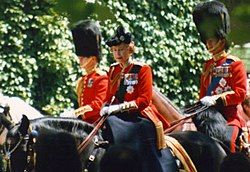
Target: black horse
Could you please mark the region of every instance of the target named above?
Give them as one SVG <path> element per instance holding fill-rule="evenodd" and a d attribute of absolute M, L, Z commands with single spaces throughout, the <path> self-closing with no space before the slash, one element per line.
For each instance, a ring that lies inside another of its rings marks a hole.
<path fill-rule="evenodd" d="M 77 119 L 49 117 L 38 118 L 33 120 L 29 120 L 25 115 L 19 124 L 14 124 L 9 121 L 5 116 L 6 115 L 0 114 L 0 123 L 5 126 L 8 130 L 6 141 L 3 147 L 3 151 L 7 159 L 7 171 L 14 172 L 31 171 L 35 169 L 35 165 L 42 164 L 52 164 L 62 159 L 58 154 L 52 152 L 48 153 L 49 150 L 45 150 L 46 145 L 48 149 L 48 147 L 42 139 L 46 137 L 50 137 L 51 144 L 57 144 L 59 147 L 52 151 L 56 152 L 64 147 L 69 145 L 64 143 L 60 145 L 58 144 L 58 140 L 66 140 L 65 138 L 67 134 L 73 136 L 77 145 L 79 145 L 88 134 L 92 131 L 93 127 L 89 124 Z M 81 160 L 83 169 L 87 168 L 91 171 L 98 171 L 100 158 L 101 158 L 105 150 L 98 147 L 99 141 L 102 138 L 99 132 L 90 143 L 80 155 Z M 90 163 L 90 157 L 95 156 L 93 155 L 98 155 L 92 163 Z M 41 155 L 47 152 L 47 158 L 37 154 L 39 151 Z M 40 162 L 36 160 L 44 160 L 48 161 L 50 160 L 54 162 Z M 66 149 L 74 150 L 78 148 L 71 147 Z M 61 137 L 56 139 L 51 138 L 54 136 Z M 59 171 L 67 171 L 67 168 Z M 69 137 L 68 142 L 72 142 Z M 54 155 L 54 158 L 50 157 Z M 74 161 L 77 162 L 76 158 Z M 40 157 L 40 159 L 36 158 Z"/>
<path fill-rule="evenodd" d="M 42 134 L 43 129 L 50 130 L 57 132 L 68 132 L 76 138 L 76 143 L 78 144 L 93 130 L 93 126 L 77 119 L 46 117 L 33 120 L 28 120 L 25 116 L 22 120 L 20 124 L 14 125 L 6 120 L 1 113 L 1 123 L 9 130 L 5 148 L 6 155 L 10 156 L 10 166 L 12 171 L 25 171 L 23 170 L 32 171 L 28 168 L 32 166 L 32 152 L 36 152 L 36 143 L 32 142 L 37 134 L 34 133 Z M 198 132 L 186 131 L 188 132 L 173 133 L 169 135 L 178 140 L 185 149 L 199 172 L 215 172 L 219 171 L 219 167 L 221 162 L 226 155 L 224 151 L 216 141 L 205 135 Z M 145 122 L 149 128 L 142 134 L 147 136 L 143 147 L 148 148 L 147 144 L 151 146 L 150 152 L 146 149 L 139 154 L 143 157 L 143 162 L 148 164 L 144 166 L 149 169 L 144 168 L 143 171 L 151 171 L 156 165 L 158 169 L 153 171 L 164 171 L 165 167 L 169 165 L 167 159 L 164 159 L 164 154 L 170 150 L 167 148 L 163 150 L 157 150 L 154 145 L 156 136 L 155 137 L 155 132 L 149 132 L 153 125 L 150 125 L 149 121 Z M 86 168 L 90 171 L 99 171 L 99 162 L 103 155 L 105 150 L 97 146 L 104 141 L 100 131 L 91 141 L 81 155 L 82 164 L 83 168 Z M 123 139 L 125 143 L 132 142 L 138 133 L 131 132 L 127 132 Z M 152 155 L 154 156 L 153 162 L 149 163 L 147 158 Z M 114 133 L 110 132 L 108 137 L 112 138 Z M 107 138 L 107 126 L 105 132 Z M 116 144 L 114 141 L 110 140 L 111 143 Z M 137 122 L 142 122 L 140 118 Z M 153 163 L 153 167 L 149 165 Z M 29 132 L 31 131 L 37 131 L 35 132 Z M 112 131 L 112 126 L 110 126 Z M 172 162 L 172 156 L 171 161 Z"/>
<path fill-rule="evenodd" d="M 71 172 L 81 172 L 82 170 L 82 164 L 77 150 L 76 141 L 75 137 L 70 134 L 67 132 L 60 132 L 52 130 L 43 129 L 37 137 L 34 149 L 35 149 L 36 157 L 34 157 L 36 162 L 34 168 L 36 172 L 53 172 L 57 171 L 66 172 L 70 171 Z"/>

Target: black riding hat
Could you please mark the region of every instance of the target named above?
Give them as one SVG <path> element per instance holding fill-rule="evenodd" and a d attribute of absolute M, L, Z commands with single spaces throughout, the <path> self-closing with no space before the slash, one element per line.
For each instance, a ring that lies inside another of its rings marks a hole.
<path fill-rule="evenodd" d="M 98 26 L 97 25 L 94 21 L 88 20 L 83 20 L 76 23 L 71 30 L 72 32 L 73 40 L 75 47 L 75 51 L 77 56 L 83 56 L 85 57 L 96 56 L 98 59 L 99 62 L 101 59 L 101 33 Z"/>
<path fill-rule="evenodd" d="M 214 37 L 220 39 L 225 39 L 227 40 L 228 35 L 230 32 L 230 20 L 229 16 L 228 11 L 224 4 L 218 1 L 214 0 L 215 1 L 209 1 L 200 3 L 194 8 L 193 15 L 193 20 L 196 26 L 201 38 L 202 42 L 205 43 L 208 38 L 210 38 Z"/>
<path fill-rule="evenodd" d="M 118 28 L 117 28 L 115 33 L 111 38 L 106 41 L 106 44 L 110 47 L 118 45 L 122 43 L 128 44 L 133 40 L 132 38 L 132 34 L 129 32 L 125 32 L 125 28 L 122 26 L 118 26 Z"/>

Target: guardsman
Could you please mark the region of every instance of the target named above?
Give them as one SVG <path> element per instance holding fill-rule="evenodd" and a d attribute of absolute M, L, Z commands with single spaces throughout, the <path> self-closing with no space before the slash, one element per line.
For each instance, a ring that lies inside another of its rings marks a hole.
<path fill-rule="evenodd" d="M 230 148 L 233 153 L 236 149 L 236 144 L 238 136 L 241 131 L 242 123 L 239 115 L 237 112 L 237 105 L 243 101 L 246 95 L 246 82 L 247 84 L 246 71 L 242 61 L 238 58 L 232 55 L 228 54 L 227 50 L 228 50 L 230 44 L 228 38 L 230 30 L 229 14 L 224 4 L 218 1 L 208 1 L 197 4 L 193 12 L 193 20 L 200 35 L 201 41 L 205 44 L 207 49 L 211 55 L 211 59 L 207 60 L 204 65 L 204 69 L 200 81 L 200 100 L 204 105 L 211 106 L 215 106 L 224 116 L 230 127 L 230 131 L 227 137 L 230 143 Z"/>
<path fill-rule="evenodd" d="M 86 74 L 79 78 L 77 82 L 76 91 L 78 98 L 79 109 L 75 110 L 75 115 L 85 121 L 90 123 L 94 123 L 100 117 L 99 113 L 106 95 L 108 80 L 107 74 L 103 71 L 98 68 L 98 65 L 101 59 L 101 33 L 99 28 L 95 22 L 89 20 L 80 21 L 75 24 L 72 30 L 73 40 L 75 47 L 75 52 L 79 59 L 80 66 Z"/>

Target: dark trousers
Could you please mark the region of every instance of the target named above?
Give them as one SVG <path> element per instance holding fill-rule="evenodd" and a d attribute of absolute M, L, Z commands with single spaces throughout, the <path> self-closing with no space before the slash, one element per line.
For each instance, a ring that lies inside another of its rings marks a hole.
<path fill-rule="evenodd" d="M 117 115 L 113 115 L 108 118 L 105 125 L 106 129 L 103 132 L 103 137 L 109 141 L 114 144 L 126 144 L 132 147 L 139 154 L 142 159 L 143 172 L 174 172 L 178 171 L 176 163 L 174 158 L 168 148 L 162 150 L 158 150 L 156 144 L 156 133 L 155 128 L 153 123 L 147 119 L 140 117 L 139 114 L 123 114 L 125 113 Z"/>

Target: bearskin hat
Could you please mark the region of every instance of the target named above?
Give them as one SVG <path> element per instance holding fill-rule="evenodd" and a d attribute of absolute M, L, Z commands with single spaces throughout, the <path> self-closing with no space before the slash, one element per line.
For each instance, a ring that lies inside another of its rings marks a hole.
<path fill-rule="evenodd" d="M 75 52 L 77 56 L 83 56 L 85 57 L 96 56 L 99 62 L 101 59 L 101 37 L 102 39 L 101 33 L 99 28 L 95 22 L 90 20 L 81 20 L 74 25 L 71 30 L 72 32 L 73 40 L 75 47 Z"/>
<path fill-rule="evenodd" d="M 129 44 L 132 40 L 132 34 L 129 32 L 125 32 L 125 28 L 122 26 L 118 26 L 118 28 L 117 28 L 115 33 L 111 38 L 106 41 L 106 44 L 110 47 L 118 45 L 122 43 Z"/>
<path fill-rule="evenodd" d="M 200 3 L 194 8 L 193 15 L 193 20 L 195 24 L 200 35 L 201 39 L 201 40 L 204 44 L 208 38 L 212 38 L 212 37 L 220 39 L 226 39 L 228 42 L 227 38 L 230 32 L 230 20 L 229 16 L 228 11 L 224 4 L 218 1 L 214 0 L 215 1 L 209 1 Z"/>

